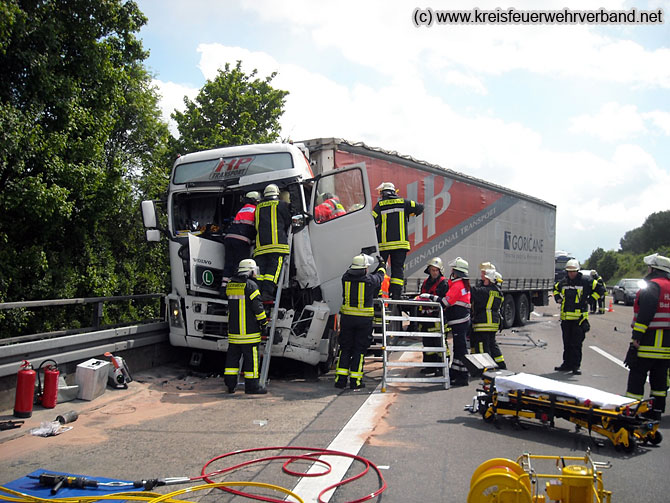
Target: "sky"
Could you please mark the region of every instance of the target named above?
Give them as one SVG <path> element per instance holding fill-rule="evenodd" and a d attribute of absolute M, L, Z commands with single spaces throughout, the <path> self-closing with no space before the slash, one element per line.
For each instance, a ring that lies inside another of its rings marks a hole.
<path fill-rule="evenodd" d="M 146 62 L 161 97 L 162 114 L 176 136 L 177 130 L 169 115 L 176 109 L 183 110 L 183 96 L 193 99 L 207 80 L 215 79 L 218 69 L 241 60 L 245 73 L 257 68 L 259 78 L 278 72 L 271 85 L 289 92 L 281 122 L 281 138 L 295 141 L 331 136 L 393 151 L 448 168 L 545 200 L 557 207 L 556 249 L 568 251 L 583 261 L 596 249 L 617 250 L 624 233 L 642 225 L 649 214 L 670 209 L 670 0 L 573 0 L 473 2 L 434 0 L 420 5 L 402 0 L 367 1 L 332 0 L 136 0 L 148 21 L 139 34 L 150 55 Z M 595 12 L 638 14 L 643 11 L 662 16 L 663 23 L 648 24 L 436 24 L 415 26 L 414 19 L 426 18 L 426 9 L 472 12 L 473 7 L 492 12 L 537 12 L 540 4 L 544 12 Z M 424 14 L 415 17 L 418 6 Z"/>

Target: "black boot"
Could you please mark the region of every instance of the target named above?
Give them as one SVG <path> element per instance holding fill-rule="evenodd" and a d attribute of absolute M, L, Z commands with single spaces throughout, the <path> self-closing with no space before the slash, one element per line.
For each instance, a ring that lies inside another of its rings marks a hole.
<path fill-rule="evenodd" d="M 253 388 L 245 389 L 245 394 L 267 394 L 267 388 L 255 387 Z"/>

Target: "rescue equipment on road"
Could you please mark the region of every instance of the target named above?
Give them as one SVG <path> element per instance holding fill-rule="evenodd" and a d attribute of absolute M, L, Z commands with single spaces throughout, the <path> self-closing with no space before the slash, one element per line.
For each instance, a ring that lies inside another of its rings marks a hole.
<path fill-rule="evenodd" d="M 34 400 L 34 394 L 36 378 L 36 373 L 32 366 L 27 360 L 23 360 L 17 375 L 17 383 L 14 410 L 14 416 L 21 418 L 28 418 L 32 416 Z"/>
<path fill-rule="evenodd" d="M 587 428 L 590 436 L 592 431 L 609 438 L 617 450 L 622 449 L 627 452 L 633 452 L 639 442 L 657 445 L 662 441 L 662 433 L 658 431 L 659 421 L 646 418 L 644 414 L 652 409 L 651 400 L 636 400 L 588 387 L 550 379 L 535 375 L 500 370 L 483 372 L 483 389 L 479 389 L 471 405 L 464 407 L 471 412 L 480 412 L 485 422 L 494 422 L 500 416 L 510 416 L 518 422 L 521 418 L 538 420 L 552 427 L 556 418 L 565 419 L 577 425 L 576 429 Z"/>
<path fill-rule="evenodd" d="M 37 372 L 38 384 L 38 400 L 44 408 L 55 408 L 57 402 L 58 392 L 58 384 L 60 372 L 59 372 L 56 361 L 51 359 L 47 360 L 44 360 L 40 365 Z M 39 375 L 42 370 L 44 383 L 42 385 L 42 379 Z"/>
<path fill-rule="evenodd" d="M 601 469 L 611 468 L 610 462 L 595 462 L 588 449 L 584 457 L 535 455 L 524 453 L 515 461 L 503 458 L 493 458 L 481 464 L 474 472 L 471 481 L 467 503 L 499 502 L 532 503 L 543 503 L 547 501 L 563 503 L 610 503 L 612 492 L 604 490 Z M 533 461 L 552 460 L 558 469 L 558 473 L 544 474 L 539 472 Z M 539 494 L 541 490 L 540 479 L 548 479 L 543 487 L 547 495 Z M 581 464 L 566 464 L 566 461 L 581 461 Z"/>
<path fill-rule="evenodd" d="M 115 356 L 110 352 L 106 352 L 103 354 L 111 359 L 112 366 L 109 370 L 108 379 L 108 384 L 114 388 L 119 388 L 128 389 L 128 383 L 132 381 L 132 378 L 129 370 L 123 358 L 119 356 Z"/>

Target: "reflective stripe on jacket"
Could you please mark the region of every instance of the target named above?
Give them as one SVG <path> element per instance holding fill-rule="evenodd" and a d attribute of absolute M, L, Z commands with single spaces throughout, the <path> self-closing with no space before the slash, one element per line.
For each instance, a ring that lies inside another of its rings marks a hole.
<path fill-rule="evenodd" d="M 423 211 L 423 205 L 414 201 L 405 199 L 398 197 L 394 197 L 380 200 L 375 206 L 372 212 L 377 231 L 377 237 L 380 251 L 400 249 L 410 250 L 410 244 L 408 240 L 406 227 L 410 215 L 420 215 Z"/>
<path fill-rule="evenodd" d="M 237 239 L 249 243 L 254 239 L 256 233 L 255 226 L 255 215 L 256 205 L 252 204 L 246 204 L 238 211 L 224 238 L 225 239 Z"/>
<path fill-rule="evenodd" d="M 475 332 L 496 332 L 499 327 L 501 317 L 500 312 L 503 300 L 503 295 L 500 289 L 494 284 L 485 285 L 472 287 L 471 296 L 473 308 L 473 314 L 472 327 Z"/>
<path fill-rule="evenodd" d="M 580 320 L 583 318 L 588 318 L 588 298 L 591 297 L 597 300 L 605 293 L 603 288 L 596 280 L 585 277 L 581 272 L 578 272 L 574 280 L 570 280 L 569 275 L 555 284 L 553 293 L 556 300 L 561 303 L 561 312 L 560 319 L 563 321 L 569 321 Z"/>
<path fill-rule="evenodd" d="M 462 323 L 466 323 L 470 321 L 471 301 L 471 293 L 464 283 L 462 278 L 458 278 L 449 281 L 449 288 L 446 294 L 442 299 L 442 303 L 446 308 L 445 315 L 447 324 L 451 326 Z"/>
<path fill-rule="evenodd" d="M 267 317 L 260 299 L 260 293 L 257 285 L 253 280 L 246 277 L 235 275 L 228 283 L 226 287 L 226 293 L 228 300 L 228 338 L 230 344 L 238 344 L 259 343 L 261 339 L 260 329 L 262 323 Z"/>
<path fill-rule="evenodd" d="M 342 289 L 343 301 L 339 312 L 344 315 L 367 317 L 373 318 L 374 314 L 373 300 L 378 295 L 385 273 L 384 267 L 379 267 L 375 272 L 366 274 L 364 269 L 350 269 L 342 276 Z"/>
<path fill-rule="evenodd" d="M 269 253 L 289 254 L 288 235 L 288 231 L 291 221 L 290 211 L 288 203 L 275 199 L 261 201 L 256 208 L 255 216 L 256 238 L 256 247 L 253 256 Z"/>
<path fill-rule="evenodd" d="M 670 359 L 670 279 L 653 270 L 650 275 L 646 277 L 647 287 L 639 290 L 634 303 L 633 332 L 633 337 L 639 341 L 638 357 L 653 359 Z"/>

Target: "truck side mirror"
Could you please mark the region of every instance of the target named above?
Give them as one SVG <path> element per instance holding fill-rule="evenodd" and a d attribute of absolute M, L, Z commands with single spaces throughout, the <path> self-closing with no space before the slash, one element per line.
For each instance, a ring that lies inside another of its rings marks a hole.
<path fill-rule="evenodd" d="M 150 230 L 146 230 L 146 240 L 149 242 L 159 242 L 161 237 L 161 231 L 157 229 L 148 229 Z"/>
<path fill-rule="evenodd" d="M 155 229 L 157 226 L 157 222 L 154 202 L 150 200 L 144 200 L 141 204 L 143 223 L 145 228 L 150 229 Z M 148 233 L 147 232 L 147 239 L 149 240 Z"/>

